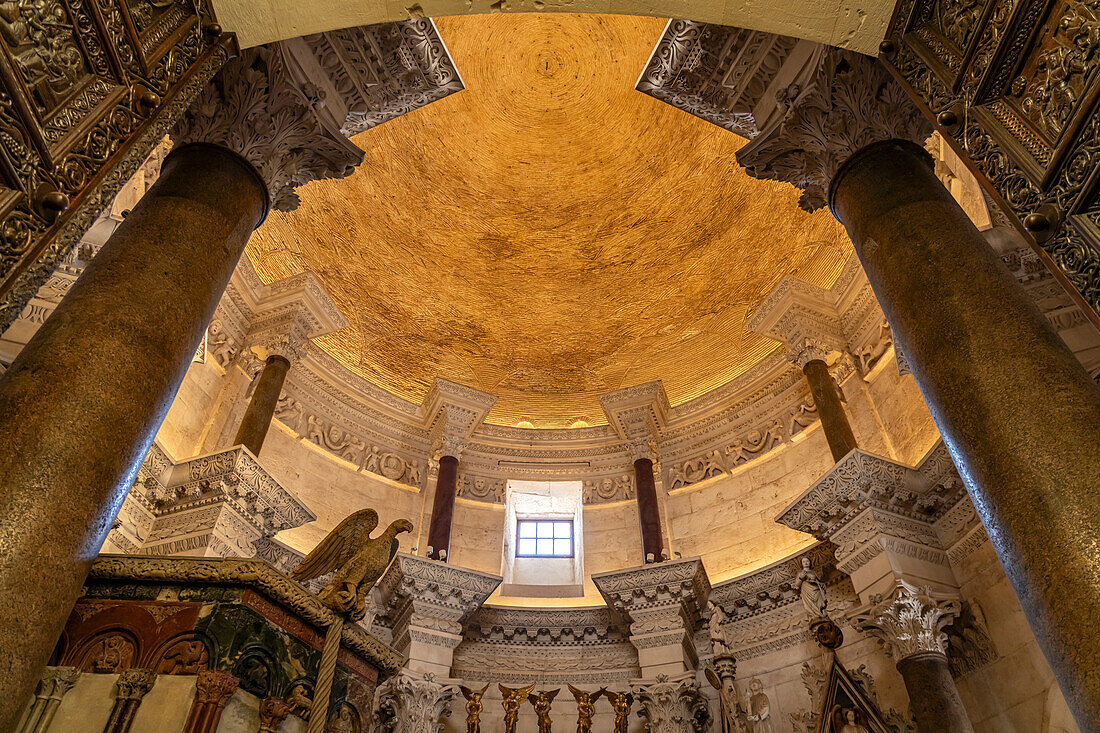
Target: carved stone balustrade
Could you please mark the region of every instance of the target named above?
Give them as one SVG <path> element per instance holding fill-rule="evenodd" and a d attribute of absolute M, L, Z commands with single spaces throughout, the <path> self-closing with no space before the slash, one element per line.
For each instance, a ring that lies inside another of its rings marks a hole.
<path fill-rule="evenodd" d="M 872 596 L 892 594 L 898 579 L 955 593 L 958 587 L 948 553 L 970 539 L 974 529 L 968 518 L 969 497 L 941 442 L 914 469 L 858 449 L 852 451 L 777 516 L 777 522 L 835 544 L 838 569 L 849 575 L 862 603 L 868 603 Z"/>
<path fill-rule="evenodd" d="M 432 674 L 441 679 L 449 676 L 455 647 L 462 641 L 462 621 L 480 606 L 503 580 L 500 576 L 453 566 L 442 562 L 399 552 L 377 585 L 375 590 L 379 598 L 379 613 L 375 624 L 390 629 L 392 646 L 408 657 L 407 668 L 414 672 Z"/>
<path fill-rule="evenodd" d="M 315 516 L 261 467 L 254 456 L 242 446 L 176 463 L 155 443 L 146 458 L 120 512 L 118 526 L 109 533 L 108 543 L 125 552 L 133 554 L 221 556 L 251 557 L 256 553 L 255 541 L 314 520 Z"/>
<path fill-rule="evenodd" d="M 694 673 L 688 672 L 674 676 L 659 674 L 653 679 L 643 679 L 631 680 L 631 689 L 640 708 L 639 715 L 647 724 L 649 733 L 703 733 L 709 729 L 710 715 L 706 699 L 698 689 Z"/>
<path fill-rule="evenodd" d="M 676 675 L 696 668 L 699 657 L 692 638 L 712 588 L 700 558 L 689 558 L 593 575 L 592 579 L 610 608 L 630 622 L 630 641 L 637 650 L 642 677 L 652 679 L 659 674 Z"/>

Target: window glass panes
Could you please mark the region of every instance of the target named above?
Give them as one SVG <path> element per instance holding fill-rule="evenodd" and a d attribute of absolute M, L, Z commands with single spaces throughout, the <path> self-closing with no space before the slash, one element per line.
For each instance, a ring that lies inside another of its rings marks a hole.
<path fill-rule="evenodd" d="M 573 548 L 573 521 L 523 519 L 518 521 L 517 532 L 517 557 L 572 557 L 574 553 Z"/>

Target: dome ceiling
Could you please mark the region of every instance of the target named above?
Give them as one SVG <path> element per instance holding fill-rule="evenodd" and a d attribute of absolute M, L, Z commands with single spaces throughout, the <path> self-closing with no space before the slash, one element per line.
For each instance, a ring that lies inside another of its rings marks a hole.
<path fill-rule="evenodd" d="M 634 86 L 665 21 L 631 16 L 502 14 L 438 19 L 437 26 L 468 88 L 353 138 L 367 152 L 363 165 L 347 180 L 313 182 L 301 189 L 302 207 L 289 215 L 273 212 L 250 242 L 248 253 L 266 282 L 311 269 L 325 285 L 352 325 L 314 342 L 358 374 L 400 396 L 419 403 L 437 375 L 499 396 L 488 422 L 552 427 L 605 423 L 597 395 L 626 386 L 661 378 L 673 406 L 715 388 L 749 369 L 776 347 L 775 341 L 744 331 L 745 317 L 787 273 L 827 288 L 837 277 L 851 245 L 827 212 L 808 215 L 797 209 L 797 191 L 784 184 L 750 179 L 733 159 L 743 139 L 634 90 Z"/>

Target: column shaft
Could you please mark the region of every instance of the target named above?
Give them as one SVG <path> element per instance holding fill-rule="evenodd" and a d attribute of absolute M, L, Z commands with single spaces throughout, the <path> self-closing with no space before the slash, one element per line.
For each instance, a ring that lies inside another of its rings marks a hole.
<path fill-rule="evenodd" d="M 643 563 L 650 554 L 657 563 L 662 560 L 663 541 L 661 529 L 658 502 L 655 484 L 652 459 L 639 457 L 634 463 L 636 493 L 643 548 Z"/>
<path fill-rule="evenodd" d="M 459 459 L 453 456 L 444 455 L 440 459 L 432 511 L 429 528 L 428 545 L 433 548 L 429 557 L 433 559 L 442 559 L 441 552 L 449 554 L 449 544 L 452 528 L 457 482 Z"/>
<path fill-rule="evenodd" d="M 838 387 L 825 362 L 819 359 L 813 359 L 805 364 L 803 372 L 811 391 L 822 427 L 830 448 L 834 462 L 837 462 L 858 445 L 843 405 Z"/>
<path fill-rule="evenodd" d="M 910 702 L 910 710 L 915 719 L 920 733 L 973 733 L 973 729 L 951 673 L 946 656 L 938 653 L 926 653 L 908 657 L 898 662 L 897 667 L 903 678 Z"/>
<path fill-rule="evenodd" d="M 262 370 L 234 440 L 234 445 L 243 445 L 258 456 L 271 424 L 284 383 L 291 366 L 289 360 L 279 355 L 273 355 L 268 357 Z"/>
<path fill-rule="evenodd" d="M 932 172 L 930 157 L 915 144 L 895 140 L 869 146 L 853 156 L 833 179 L 830 202 L 837 217 L 845 225 L 883 309 L 1022 606 L 1082 730 L 1100 730 L 1100 637 L 1088 620 L 1100 607 L 1100 464 L 1096 448 L 1100 427 L 1100 391 Z"/>
<path fill-rule="evenodd" d="M 9 681 L 9 692 L 0 703 L 0 730 L 12 730 L 24 701 L 29 696 L 82 587 L 89 561 L 94 558 L 177 390 L 251 231 L 264 217 L 267 193 L 257 173 L 238 156 L 214 146 L 185 146 L 167 157 L 160 178 L 133 210 L 0 380 L 0 629 L 0 677 Z"/>

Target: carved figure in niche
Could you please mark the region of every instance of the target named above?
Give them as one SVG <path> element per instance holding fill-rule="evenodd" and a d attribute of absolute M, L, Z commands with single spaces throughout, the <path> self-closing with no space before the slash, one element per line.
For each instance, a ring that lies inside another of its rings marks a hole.
<path fill-rule="evenodd" d="M 271 667 L 265 660 L 253 652 L 242 657 L 233 667 L 233 675 L 239 679 L 240 688 L 262 699 L 267 697 L 271 687 Z"/>
<path fill-rule="evenodd" d="M 721 606 L 712 601 L 708 601 L 708 607 L 710 611 L 710 617 L 708 621 L 708 627 L 710 640 L 712 645 L 714 656 L 731 655 L 729 639 L 722 627 L 728 621 L 728 617 Z"/>
<path fill-rule="evenodd" d="M 854 709 L 844 708 L 836 708 L 832 717 L 833 724 L 832 729 L 838 733 L 870 733 L 869 729 L 860 722 L 860 715 L 858 711 Z"/>
<path fill-rule="evenodd" d="M 378 538 L 371 538 L 370 534 L 378 524 L 378 514 L 372 509 L 362 509 L 346 518 L 309 553 L 295 569 L 291 576 L 293 580 L 304 581 L 335 571 L 333 578 L 318 596 L 324 604 L 356 622 L 366 615 L 366 595 L 395 556 L 399 545 L 396 534 L 413 531 L 413 524 L 405 519 L 395 520 Z"/>
<path fill-rule="evenodd" d="M 604 693 L 612 705 L 615 715 L 614 729 L 615 733 L 628 733 L 629 717 L 633 701 L 633 695 L 629 692 L 624 692 L 616 693 L 608 691 Z"/>
<path fill-rule="evenodd" d="M 551 725 L 550 712 L 552 701 L 560 691 L 560 687 L 550 691 L 545 691 L 541 692 L 536 695 L 530 694 L 528 698 L 535 710 L 537 716 L 538 726 L 538 733 L 551 733 Z"/>
<path fill-rule="evenodd" d="M 94 645 L 86 657 L 86 661 L 82 668 L 97 673 L 119 673 L 123 669 L 132 665 L 135 650 L 132 642 L 120 633 L 115 633 L 106 636 Z"/>
<path fill-rule="evenodd" d="M 606 693 L 606 688 L 602 688 L 598 691 L 593 693 L 587 693 L 582 690 L 576 688 L 570 684 L 568 688 L 573 695 L 577 703 L 578 718 L 577 733 L 590 733 L 593 718 L 595 714 L 595 702 Z"/>
<path fill-rule="evenodd" d="M 286 701 L 290 709 L 290 713 L 304 720 L 308 720 L 309 715 L 312 705 L 312 695 L 308 686 L 305 682 L 298 682 L 293 685 L 288 694 Z"/>
<path fill-rule="evenodd" d="M 751 678 L 750 683 L 749 710 L 746 718 L 749 724 L 749 733 L 773 733 L 770 711 L 770 699 L 762 689 L 762 684 L 758 678 Z"/>
<path fill-rule="evenodd" d="M 205 645 L 201 640 L 193 639 L 186 639 L 175 643 L 165 651 L 156 669 L 156 674 L 196 674 L 201 669 L 205 669 L 207 665 L 208 655 Z"/>
<path fill-rule="evenodd" d="M 794 589 L 799 592 L 805 609 L 812 619 L 826 616 L 827 600 L 826 587 L 814 570 L 808 557 L 802 557 L 801 562 L 802 568 L 794 583 Z"/>
<path fill-rule="evenodd" d="M 336 712 L 329 721 L 326 733 L 360 733 L 360 728 L 361 724 L 358 713 L 352 706 L 345 702 L 341 704 Z"/>
<path fill-rule="evenodd" d="M 745 710 L 742 704 L 732 675 L 720 678 L 714 669 L 707 667 L 706 672 L 706 677 L 713 687 L 718 690 L 721 714 L 721 733 L 747 733 L 748 727 Z"/>
<path fill-rule="evenodd" d="M 505 712 L 504 723 L 506 733 L 516 733 L 516 728 L 520 707 L 534 689 L 534 683 L 522 688 L 514 689 L 508 688 L 498 683 L 498 687 L 502 695 L 502 706 Z"/>
<path fill-rule="evenodd" d="M 466 729 L 467 733 L 480 733 L 480 715 L 483 710 L 482 698 L 489 686 L 488 683 L 480 690 L 473 690 L 464 686 L 460 686 L 461 692 L 467 701 L 465 708 L 467 714 L 466 721 Z"/>

